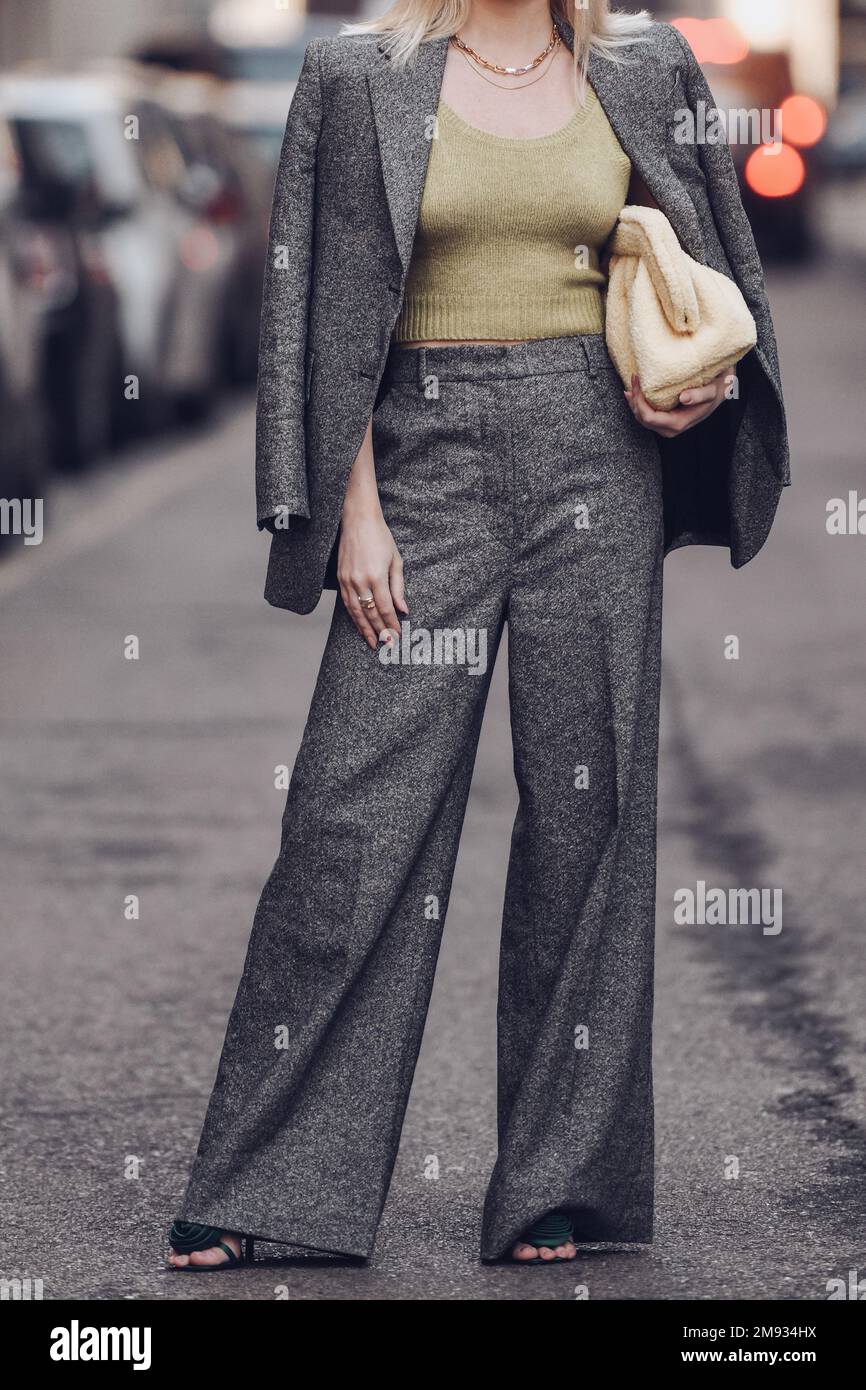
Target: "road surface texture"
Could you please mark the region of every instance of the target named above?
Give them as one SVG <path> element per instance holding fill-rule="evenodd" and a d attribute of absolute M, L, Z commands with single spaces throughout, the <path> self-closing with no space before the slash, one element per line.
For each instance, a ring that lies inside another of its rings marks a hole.
<path fill-rule="evenodd" d="M 653 1247 L 582 1251 L 574 1265 L 531 1271 L 476 1262 L 482 1197 L 494 1157 L 495 1001 L 499 917 L 514 801 L 503 651 L 488 709 L 433 1002 L 389 1202 L 371 1265 L 271 1260 L 218 1279 L 194 1279 L 164 1270 L 165 1236 L 194 1151 L 259 890 L 276 854 L 284 792 L 274 789 L 274 766 L 294 759 L 333 601 L 305 619 L 268 608 L 261 597 L 267 542 L 253 526 L 251 403 L 230 405 L 204 433 L 167 439 L 58 494 L 44 545 L 22 550 L 0 566 L 2 665 L 3 1154 L 1 1275 L 42 1278 L 45 1299 L 547 1299 L 826 1299 L 829 1279 L 866 1276 L 866 1048 L 863 839 L 866 536 L 826 534 L 826 500 L 866 487 L 862 392 L 863 320 L 853 312 L 857 265 L 825 263 L 771 276 L 794 442 L 794 475 L 768 548 L 737 574 L 722 551 L 689 549 L 666 562 L 666 649 L 660 825 L 656 1031 L 657 1234 Z M 675 923 L 674 892 L 698 885 L 783 890 L 783 930 Z M 139 920 L 124 916 L 129 894 L 140 898 Z M 139 638 L 139 660 L 124 658 L 127 637 Z"/>

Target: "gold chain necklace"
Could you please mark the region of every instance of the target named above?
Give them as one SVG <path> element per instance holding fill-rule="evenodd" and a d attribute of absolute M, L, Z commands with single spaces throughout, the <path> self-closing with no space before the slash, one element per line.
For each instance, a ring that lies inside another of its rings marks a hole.
<path fill-rule="evenodd" d="M 561 40 L 557 28 L 553 24 L 550 41 L 544 50 L 528 64 L 518 67 L 498 65 L 485 59 L 455 34 L 451 36 L 451 42 L 460 50 L 488 70 L 508 77 L 522 76 L 532 71 L 540 65 L 548 55 L 552 53 Z"/>
<path fill-rule="evenodd" d="M 550 70 L 550 63 L 540 73 L 528 81 L 515 85 L 496 82 L 477 67 L 466 54 L 462 54 L 472 72 L 486 82 L 499 90 L 506 90 L 510 92 L 521 90 L 538 82 L 544 78 Z"/>

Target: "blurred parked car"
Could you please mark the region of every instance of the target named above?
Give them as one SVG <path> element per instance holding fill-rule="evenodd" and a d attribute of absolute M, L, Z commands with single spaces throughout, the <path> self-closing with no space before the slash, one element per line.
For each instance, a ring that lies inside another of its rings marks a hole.
<path fill-rule="evenodd" d="M 213 113 L 219 106 L 221 83 L 214 78 L 166 74 L 154 89 L 159 101 L 170 120 L 172 132 L 184 158 L 185 172 L 182 195 L 213 231 L 222 246 L 223 283 L 220 288 L 220 342 L 226 380 L 239 384 L 255 381 L 262 283 L 267 244 L 270 186 L 260 162 Z"/>
<path fill-rule="evenodd" d="M 271 187 L 279 157 L 286 124 L 286 118 L 296 84 L 296 80 L 277 83 L 242 81 L 224 82 L 220 93 L 219 114 L 224 123 L 234 134 L 251 159 L 260 163 L 268 172 Z"/>
<path fill-rule="evenodd" d="M 44 437 L 39 365 L 42 351 L 43 277 L 45 266 L 39 230 L 28 223 L 22 209 L 20 166 L 9 126 L 0 118 L 0 496 L 6 500 L 42 497 L 44 480 Z"/>
<path fill-rule="evenodd" d="M 131 72 L 68 75 L 25 73 L 0 80 L 0 109 L 5 110 L 30 146 L 49 152 L 59 188 L 68 196 L 67 218 L 83 221 L 93 233 L 93 247 L 118 297 L 120 332 L 120 417 L 127 431 L 161 422 L 171 406 L 201 411 L 211 402 L 220 374 L 220 287 L 224 278 L 225 251 L 206 216 L 182 196 L 187 167 L 167 116 Z M 124 378 L 137 377 L 138 389 L 124 390 Z"/>
<path fill-rule="evenodd" d="M 821 160 L 824 167 L 835 174 L 861 174 L 866 168 L 866 85 L 859 84 L 843 87 L 838 105 L 830 121 L 826 138 L 821 149 Z"/>
<path fill-rule="evenodd" d="M 310 14 L 278 4 L 256 5 L 247 0 L 216 0 L 204 25 L 192 24 L 186 29 L 174 27 L 164 33 L 157 31 L 137 47 L 134 55 L 138 61 L 187 72 L 206 72 L 230 80 L 284 84 L 296 80 L 300 72 L 306 47 L 312 38 L 338 35 L 346 18 L 338 15 Z"/>
<path fill-rule="evenodd" d="M 49 451 L 52 463 L 62 470 L 78 470 L 101 456 L 110 446 L 121 387 L 118 365 L 119 328 L 117 299 L 100 243 L 102 212 L 71 174 L 80 169 L 85 154 L 78 129 L 58 122 L 22 120 L 7 106 L 9 124 L 19 159 L 21 182 L 19 208 L 29 230 L 30 278 L 40 285 L 44 318 L 41 367 L 43 393 L 46 404 Z M 8 87 L 0 83 L 0 107 Z"/>
<path fill-rule="evenodd" d="M 248 0 L 216 0 L 204 31 L 193 28 L 185 35 L 177 32 L 154 36 L 137 50 L 138 60 L 186 72 L 208 72 L 223 78 L 219 115 L 270 168 L 272 178 L 281 148 L 287 113 L 308 42 L 315 37 L 337 35 L 345 21 L 339 15 L 310 15 L 281 6 L 250 5 Z"/>

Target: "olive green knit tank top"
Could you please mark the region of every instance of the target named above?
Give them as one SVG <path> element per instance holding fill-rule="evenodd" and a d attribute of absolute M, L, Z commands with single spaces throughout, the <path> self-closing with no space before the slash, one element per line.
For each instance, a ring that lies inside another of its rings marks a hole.
<path fill-rule="evenodd" d="M 440 100 L 403 304 L 394 331 L 394 341 L 466 339 L 526 339 L 602 332 L 604 275 L 599 271 L 599 254 L 626 202 L 631 167 L 591 86 L 587 86 L 587 100 L 564 126 L 546 137 L 513 139 L 474 128 Z"/>

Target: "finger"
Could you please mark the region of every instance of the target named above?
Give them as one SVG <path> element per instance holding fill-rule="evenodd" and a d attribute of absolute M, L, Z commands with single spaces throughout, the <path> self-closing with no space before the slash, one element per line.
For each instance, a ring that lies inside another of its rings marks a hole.
<path fill-rule="evenodd" d="M 376 608 L 383 627 L 394 633 L 399 633 L 400 629 L 399 620 L 395 611 L 389 586 L 388 577 L 373 583 L 373 595 L 376 602 Z"/>
<path fill-rule="evenodd" d="M 377 646 L 382 633 L 385 629 L 385 625 L 378 611 L 377 606 L 367 606 L 362 610 L 367 621 L 375 635 Z"/>
<path fill-rule="evenodd" d="M 650 424 L 655 416 L 662 412 L 656 412 L 647 399 L 643 392 L 637 377 L 633 377 L 631 397 L 634 412 L 641 423 Z"/>
<path fill-rule="evenodd" d="M 634 412 L 639 422 L 648 428 L 658 430 L 668 430 L 671 426 L 671 412 L 660 411 L 651 406 L 639 387 L 634 394 Z"/>
<path fill-rule="evenodd" d="M 638 404 L 639 399 L 645 402 L 640 386 L 638 378 L 634 375 L 631 376 L 631 388 L 625 391 L 624 394 L 634 417 L 639 419 Z"/>
<path fill-rule="evenodd" d="M 653 408 L 649 403 L 643 393 L 637 378 L 633 377 L 633 391 L 625 393 L 634 414 L 641 424 L 665 438 L 674 438 L 710 415 L 717 402 L 716 394 L 713 390 L 708 401 L 693 406 L 681 405 L 667 411 L 660 411 Z M 693 388 L 704 392 L 709 388 Z"/>
<path fill-rule="evenodd" d="M 673 411 L 656 409 L 648 400 L 640 386 L 639 381 L 635 378 L 635 385 L 632 393 L 637 413 L 642 422 L 652 427 L 656 427 L 668 423 L 670 417 L 677 408 Z"/>
<path fill-rule="evenodd" d="M 636 397 L 638 418 L 647 427 L 667 438 L 674 437 L 695 424 L 709 414 L 714 402 L 714 397 L 707 403 L 694 406 L 677 406 L 670 410 L 657 410 L 652 407 L 638 387 Z"/>
<path fill-rule="evenodd" d="M 376 650 L 378 645 L 377 634 L 370 622 L 365 611 L 361 609 L 360 604 L 356 601 L 348 605 L 349 613 L 359 632 L 372 650 Z"/>
<path fill-rule="evenodd" d="M 712 412 L 713 406 L 702 405 L 694 407 L 679 407 L 669 412 L 656 412 L 662 423 L 648 426 L 667 438 L 674 438 L 681 434 L 709 416 Z"/>
<path fill-rule="evenodd" d="M 403 613 L 408 615 L 409 611 L 405 593 L 403 562 L 399 552 L 395 550 L 394 556 L 389 573 L 390 588 L 394 606 Z"/>
<path fill-rule="evenodd" d="M 355 590 L 359 605 L 364 617 L 374 634 L 377 647 L 387 627 L 380 611 L 379 598 L 383 589 L 388 594 L 387 578 L 379 579 L 368 578 L 355 581 Z M 362 596 L 366 603 L 360 602 Z M 387 601 L 390 606 L 390 594 Z M 368 602 L 372 597 L 373 603 Z"/>
<path fill-rule="evenodd" d="M 346 609 L 360 634 L 371 648 L 375 650 L 377 646 L 377 635 L 369 622 L 365 611 L 361 607 L 357 591 L 350 583 L 341 582 L 340 591 Z"/>
<path fill-rule="evenodd" d="M 698 405 L 715 401 L 719 389 L 716 384 L 712 383 L 706 386 L 689 388 L 679 394 L 680 403 L 687 406 Z"/>

